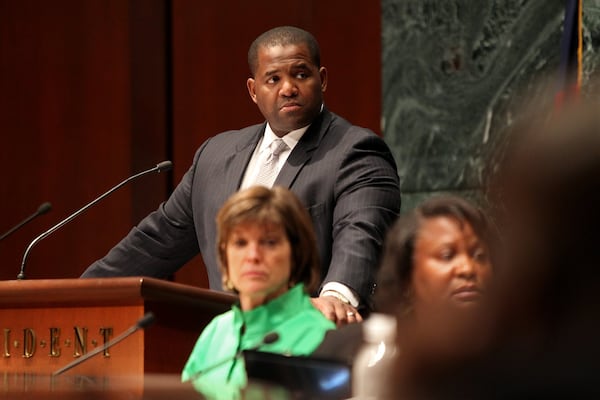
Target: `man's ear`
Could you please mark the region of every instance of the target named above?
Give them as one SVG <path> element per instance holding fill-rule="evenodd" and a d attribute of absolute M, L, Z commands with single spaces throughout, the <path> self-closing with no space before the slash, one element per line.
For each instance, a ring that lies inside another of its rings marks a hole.
<path fill-rule="evenodd" d="M 326 91 L 328 79 L 328 72 L 326 68 L 325 67 L 321 67 L 319 70 L 319 73 L 321 81 L 321 91 L 324 93 Z"/>
<path fill-rule="evenodd" d="M 257 103 L 256 97 L 255 86 L 255 82 L 254 78 L 248 78 L 247 81 L 247 86 L 248 92 L 251 98 L 254 103 Z"/>

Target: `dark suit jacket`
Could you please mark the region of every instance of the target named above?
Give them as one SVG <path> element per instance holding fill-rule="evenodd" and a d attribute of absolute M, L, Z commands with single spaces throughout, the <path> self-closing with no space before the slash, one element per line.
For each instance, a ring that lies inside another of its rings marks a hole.
<path fill-rule="evenodd" d="M 382 139 L 370 131 L 353 125 L 325 109 L 313 123 L 290 154 L 274 184 L 290 188 L 301 199 L 309 211 L 315 228 L 323 271 L 323 282 L 334 281 L 343 283 L 356 291 L 363 301 L 368 299 L 373 290 L 381 247 L 387 229 L 397 216 L 400 206 L 399 180 L 395 163 L 389 149 Z M 201 253 L 207 268 L 210 287 L 217 290 L 222 288 L 216 253 L 216 229 L 215 216 L 226 199 L 238 189 L 254 149 L 264 132 L 266 123 L 238 130 L 224 132 L 205 141 L 194 156 L 193 164 L 167 201 L 147 217 L 102 259 L 94 263 L 84 272 L 83 277 L 121 276 L 145 276 L 168 277 L 196 254 Z"/>

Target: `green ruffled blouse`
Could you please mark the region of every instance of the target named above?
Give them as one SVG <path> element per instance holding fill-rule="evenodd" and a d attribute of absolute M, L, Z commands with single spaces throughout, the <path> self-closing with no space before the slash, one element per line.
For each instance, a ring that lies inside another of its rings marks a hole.
<path fill-rule="evenodd" d="M 324 317 L 322 313 L 313 306 L 308 295 L 304 291 L 304 284 L 298 284 L 282 295 L 266 304 L 248 311 L 242 311 L 237 303 L 231 310 L 214 318 L 202 332 L 182 372 L 182 381 L 192 380 L 195 387 L 206 396 L 210 398 L 237 398 L 240 390 L 246 386 L 247 382 L 243 358 L 234 356 L 239 352 L 259 346 L 267 334 L 274 332 L 278 334 L 278 339 L 273 343 L 260 346 L 260 351 L 299 356 L 311 354 L 322 341 L 326 332 L 335 328 L 335 324 Z M 208 368 L 211 370 L 200 375 L 194 375 Z M 218 363 L 219 367 L 213 368 Z"/>

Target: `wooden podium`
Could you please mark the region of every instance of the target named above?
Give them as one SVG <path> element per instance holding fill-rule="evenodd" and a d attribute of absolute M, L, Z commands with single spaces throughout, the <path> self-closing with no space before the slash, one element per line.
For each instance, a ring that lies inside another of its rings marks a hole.
<path fill-rule="evenodd" d="M 146 277 L 74 279 L 8 281 L 0 281 L 0 371 L 4 373 L 50 374 L 129 329 L 147 312 L 153 312 L 156 318 L 155 323 L 144 330 L 139 330 L 117 344 L 71 369 L 64 374 L 102 376 L 156 374 L 179 374 L 183 367 L 202 329 L 214 316 L 228 310 L 236 297 L 228 294 Z"/>

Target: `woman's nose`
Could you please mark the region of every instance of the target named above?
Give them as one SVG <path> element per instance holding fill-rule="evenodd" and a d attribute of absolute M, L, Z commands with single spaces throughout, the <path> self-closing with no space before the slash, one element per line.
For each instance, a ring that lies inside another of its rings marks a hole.
<path fill-rule="evenodd" d="M 251 259 L 259 259 L 260 257 L 260 248 L 258 243 L 249 243 L 246 250 L 246 256 Z"/>
<path fill-rule="evenodd" d="M 469 257 L 464 257 L 459 260 L 457 265 L 455 269 L 457 275 L 464 278 L 474 278 L 477 274 L 475 262 Z"/>

